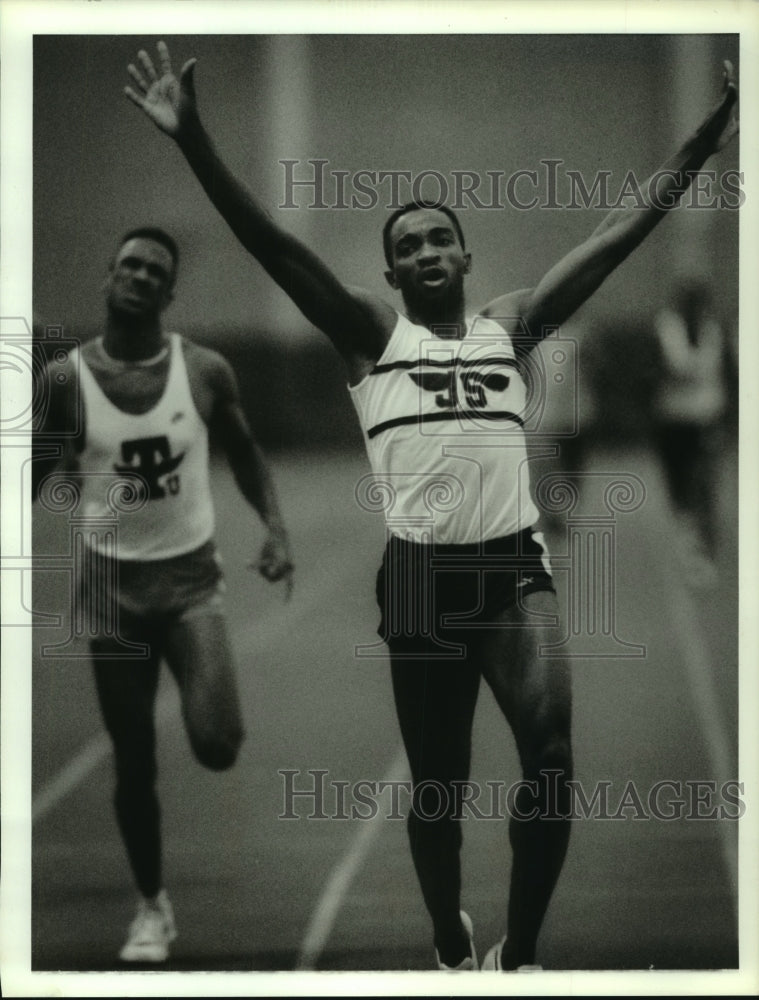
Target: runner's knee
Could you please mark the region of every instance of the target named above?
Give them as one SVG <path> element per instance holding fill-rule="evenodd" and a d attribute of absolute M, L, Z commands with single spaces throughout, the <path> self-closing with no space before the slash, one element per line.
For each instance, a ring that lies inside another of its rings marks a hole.
<path fill-rule="evenodd" d="M 550 819 L 567 818 L 570 812 L 570 781 L 572 777 L 572 755 L 569 735 L 553 734 L 538 745 L 528 756 L 523 756 L 523 775 L 524 781 L 519 789 L 515 800 L 516 816 L 521 819 L 532 818 L 546 818 Z M 516 832 L 512 830 L 512 844 L 514 836 Z"/>
<path fill-rule="evenodd" d="M 570 737 L 568 732 L 556 730 L 540 734 L 540 738 L 529 742 L 528 746 L 523 749 L 523 765 L 526 777 L 535 777 L 544 772 L 560 772 L 564 778 L 570 777 L 572 770 L 572 754 Z"/>
<path fill-rule="evenodd" d="M 224 733 L 202 734 L 194 734 L 191 738 L 192 749 L 197 759 L 202 765 L 211 770 L 220 771 L 231 768 L 236 760 L 245 735 L 242 727 L 236 727 Z"/>

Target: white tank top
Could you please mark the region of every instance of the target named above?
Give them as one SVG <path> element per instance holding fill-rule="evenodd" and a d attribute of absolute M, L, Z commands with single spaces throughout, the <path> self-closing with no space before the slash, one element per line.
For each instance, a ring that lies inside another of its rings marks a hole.
<path fill-rule="evenodd" d="M 389 342 L 373 371 L 350 391 L 362 428 L 373 475 L 358 498 L 366 507 L 383 507 L 389 531 L 401 537 L 447 544 L 465 544 L 508 535 L 535 524 L 539 514 L 532 500 L 523 422 L 526 399 L 526 388 L 510 337 L 498 323 L 480 316 L 468 323 L 464 339 L 444 339 L 400 316 Z"/>
<path fill-rule="evenodd" d="M 80 354 L 79 377 L 85 408 L 85 446 L 79 457 L 82 497 L 80 509 L 93 527 L 87 541 L 95 550 L 103 547 L 95 527 L 99 519 L 118 519 L 116 557 L 128 560 L 157 560 L 193 551 L 213 537 L 214 517 L 209 478 L 208 431 L 193 402 L 179 334 L 170 334 L 171 357 L 165 389 L 158 403 L 146 414 L 136 415 L 121 411 L 107 398 Z"/>

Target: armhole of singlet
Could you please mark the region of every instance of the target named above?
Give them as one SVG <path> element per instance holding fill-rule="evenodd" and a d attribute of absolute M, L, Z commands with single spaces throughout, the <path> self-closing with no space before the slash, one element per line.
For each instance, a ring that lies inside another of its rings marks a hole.
<path fill-rule="evenodd" d="M 168 336 L 169 342 L 169 366 L 165 386 L 155 405 L 149 412 L 161 406 L 169 397 L 171 392 L 175 390 L 181 376 L 180 367 L 184 369 L 184 378 L 189 396 L 194 406 L 195 404 L 192 394 L 191 386 L 181 336 L 175 332 L 170 332 Z"/>
<path fill-rule="evenodd" d="M 376 362 L 372 370 L 363 377 L 360 382 L 353 385 L 348 384 L 348 391 L 353 394 L 356 393 L 366 385 L 378 367 L 386 363 L 388 358 L 394 349 L 396 341 L 400 338 L 402 322 L 405 318 L 402 314 L 398 313 L 396 323 L 392 333 L 380 357 Z"/>
<path fill-rule="evenodd" d="M 183 364 L 188 395 L 198 420 L 210 437 L 210 422 L 217 397 L 215 391 L 213 395 L 214 402 L 211 407 L 208 420 L 203 417 L 193 390 L 193 381 L 187 356 L 187 347 L 192 351 L 203 351 L 203 347 L 192 340 L 187 339 L 178 333 L 172 333 L 170 337 L 175 338 L 177 356 Z M 220 357 L 225 358 L 220 352 L 216 352 Z"/>
<path fill-rule="evenodd" d="M 96 388 L 100 389 L 93 373 L 86 361 L 83 350 L 79 347 L 75 348 L 77 364 L 76 368 L 79 381 L 79 386 L 82 392 L 86 391 L 84 387 L 87 381 L 95 384 Z M 72 350 L 72 358 L 75 353 Z"/>
<path fill-rule="evenodd" d="M 497 321 L 491 317 L 484 316 L 480 312 L 466 318 L 466 339 L 473 335 L 477 338 L 477 329 L 485 330 L 484 336 L 495 340 L 506 338 L 513 349 L 512 335 Z"/>
<path fill-rule="evenodd" d="M 179 377 L 178 366 L 182 366 L 189 397 L 200 420 L 200 414 L 193 393 L 192 379 L 187 359 L 186 346 L 189 342 L 184 340 L 180 334 L 176 332 L 168 333 L 170 344 L 170 364 L 169 375 L 166 388 L 167 393 L 171 388 L 170 379 Z"/>

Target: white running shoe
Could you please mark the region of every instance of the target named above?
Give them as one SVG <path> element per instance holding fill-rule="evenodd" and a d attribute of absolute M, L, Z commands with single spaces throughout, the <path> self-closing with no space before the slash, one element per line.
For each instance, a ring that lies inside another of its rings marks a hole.
<path fill-rule="evenodd" d="M 121 960 L 127 962 L 137 962 L 160 963 L 167 960 L 169 952 L 169 945 L 177 936 L 173 910 L 165 890 L 161 890 L 154 900 L 147 900 L 143 898 L 139 900 L 136 915 L 130 926 L 127 940 L 119 954 Z"/>
<path fill-rule="evenodd" d="M 486 954 L 481 967 L 481 971 L 505 971 L 528 972 L 536 972 L 543 971 L 542 966 L 537 964 L 525 964 L 518 967 L 514 970 L 503 970 L 501 964 L 501 954 L 503 946 L 507 940 L 505 935 L 498 943 L 490 948 Z"/>
<path fill-rule="evenodd" d="M 473 925 L 471 920 L 466 912 L 460 911 L 461 922 L 469 938 L 470 944 L 470 955 L 462 960 L 459 964 L 453 967 L 447 965 L 441 961 L 437 948 L 435 950 L 436 959 L 439 970 L 448 971 L 478 971 L 479 966 L 473 939 Z"/>

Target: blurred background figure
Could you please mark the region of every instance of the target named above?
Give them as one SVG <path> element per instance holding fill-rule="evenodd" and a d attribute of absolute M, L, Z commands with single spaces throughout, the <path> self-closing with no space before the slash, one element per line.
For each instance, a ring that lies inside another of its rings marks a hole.
<path fill-rule="evenodd" d="M 654 401 L 658 449 L 678 526 L 677 547 L 689 575 L 701 583 L 712 581 L 719 536 L 716 502 L 719 485 L 719 460 L 726 431 L 728 362 L 726 341 L 714 307 L 711 289 L 705 281 L 695 278 L 682 281 L 675 289 L 671 304 L 659 311 L 653 322 L 660 357 L 659 380 Z"/>
<path fill-rule="evenodd" d="M 658 377 L 658 353 L 651 326 L 638 316 L 607 316 L 579 319 L 561 330 L 561 339 L 573 343 L 575 362 L 571 392 L 549 392 L 546 400 L 543 435 L 536 444 L 550 442 L 555 452 L 552 458 L 537 461 L 540 469 L 583 491 L 583 476 L 601 464 L 604 469 L 617 468 L 622 461 L 630 471 L 641 468 L 656 451 L 654 401 Z M 567 512 L 542 508 L 541 517 L 545 529 L 557 540 L 565 538 Z M 550 348 L 552 337 L 542 346 Z"/>
<path fill-rule="evenodd" d="M 738 395 L 737 339 L 720 319 L 709 283 L 693 277 L 676 282 L 668 302 L 648 320 L 643 316 L 578 323 L 561 333 L 576 343 L 577 364 L 575 393 L 551 396 L 549 424 L 556 452 L 550 468 L 572 482 L 599 457 L 607 464 L 623 454 L 646 464 L 652 459 L 660 468 L 666 498 L 674 517 L 676 557 L 688 580 L 704 586 L 714 582 L 720 538 L 720 505 L 731 504 L 726 492 L 734 477 L 733 464 L 737 445 Z M 543 511 L 546 531 L 563 533 L 565 515 Z"/>
<path fill-rule="evenodd" d="M 401 823 L 363 820 L 307 821 L 314 799 L 298 796 L 302 821 L 283 821 L 283 769 L 292 769 L 296 791 L 314 787 L 313 768 L 350 785 L 393 776 L 403 747 L 386 747 L 397 721 L 382 657 L 355 658 L 376 641 L 377 612 L 368 579 L 385 539 L 382 517 L 351 498 L 369 470 L 354 408 L 332 353 L 262 269 L 253 266 L 196 187 L 122 98 L 123 66 L 133 55 L 133 35 L 52 33 L 34 35 L 34 310 L 84 343 L 99 335 L 103 261 L 112 250 L 109 237 L 130 227 L 135 209 L 175 235 L 184 249 L 182 295 L 171 305 L 174 330 L 224 355 L 235 370 L 246 415 L 273 467 L 300 564 L 295 604 L 286 606 L 262 580 L 252 602 L 244 565 L 227 560 L 229 630 L 237 655 L 258 665 L 241 676 L 241 701 L 253 735 L 230 772 L 207 773 L 188 756 L 176 691 L 166 683 L 160 754 L 172 894 L 183 925 L 168 962 L 175 971 L 426 969 L 431 962 L 425 913 Z M 199 58 L 198 84 L 220 96 L 202 109 L 222 149 L 234 150 L 234 168 L 257 180 L 278 215 L 352 284 L 385 293 L 381 240 L 358 255 L 367 231 L 380 232 L 394 198 L 391 179 L 370 181 L 366 195 L 352 182 L 366 169 L 395 171 L 400 201 L 433 165 L 460 209 L 478 265 L 469 277 L 473 302 L 501 284 L 528 288 L 553 254 L 570 249 L 588 228 L 584 202 L 601 220 L 600 198 L 582 198 L 577 182 L 608 176 L 609 200 L 616 200 L 631 162 L 649 170 L 698 118 L 713 89 L 715 60 L 738 60 L 740 37 L 725 17 L 720 34 L 516 34 L 403 34 L 396 7 L 380 35 L 375 4 L 368 34 L 253 34 L 248 4 L 238 4 L 246 22 L 240 33 L 154 36 Z M 646 502 L 618 518 L 616 614 L 621 637 L 647 646 L 645 659 L 574 658 L 576 771 L 587 792 L 610 780 L 615 798 L 631 779 L 644 791 L 659 781 L 734 777 L 738 767 L 737 394 L 729 389 L 719 478 L 720 586 L 712 591 L 690 589 L 670 546 L 672 516 L 657 445 L 660 360 L 653 320 L 679 274 L 708 274 L 717 316 L 732 320 L 739 287 L 738 211 L 687 209 L 672 214 L 572 320 L 535 350 L 536 389 L 545 388 L 545 409 L 535 404 L 536 483 L 551 439 L 565 468 L 582 470 L 577 509 L 560 515 L 548 548 L 565 553 L 568 521 L 597 514 L 597 484 L 620 470 L 646 484 Z M 112 969 L 115 928 L 133 897 L 109 808 L 108 763 L 86 658 L 38 655 L 36 649 L 66 642 L 70 623 L 50 624 L 68 598 L 60 553 L 68 553 L 68 521 L 36 506 L 34 515 L 36 639 L 33 667 L 33 871 L 32 960 L 37 971 Z M 738 966 L 736 823 L 691 821 L 687 808 L 677 821 L 578 823 L 541 945 L 546 964 L 558 969 L 726 969 Z M 504 848 L 499 823 L 469 824 L 467 900 L 482 939 L 497 940 L 499 883 L 489 859 Z M 500 738 L 500 711 L 482 698 L 473 747 L 475 780 L 518 767 L 517 752 Z M 211 454 L 221 551 L 240 546 L 240 495 L 221 455 Z M 740 169 L 740 145 L 734 141 L 720 156 L 726 172 Z M 518 178 L 512 201 L 538 200 L 534 210 L 517 210 L 505 196 L 508 179 Z M 427 173 L 421 193 L 435 196 L 442 185 Z M 424 93 L 423 115 L 407 98 Z M 325 794 L 325 811 L 333 816 L 338 802 Z M 719 176 L 708 196 L 726 195 Z M 82 88 L 76 103 L 62 80 Z M 563 603 L 568 573 L 557 574 Z"/>

